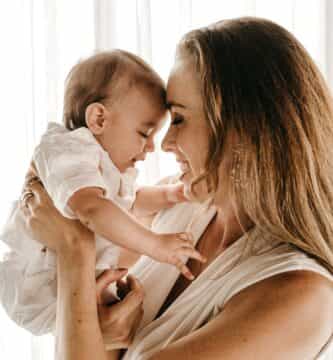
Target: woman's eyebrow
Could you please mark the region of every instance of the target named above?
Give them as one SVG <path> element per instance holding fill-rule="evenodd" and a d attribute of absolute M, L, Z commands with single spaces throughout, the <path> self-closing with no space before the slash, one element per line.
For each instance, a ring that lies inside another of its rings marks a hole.
<path fill-rule="evenodd" d="M 142 124 L 143 126 L 148 128 L 152 128 L 156 126 L 156 122 L 150 121 L 146 121 L 148 122 L 145 122 Z"/>
<path fill-rule="evenodd" d="M 167 104 L 167 108 L 170 109 L 172 108 L 170 107 L 175 107 L 186 108 L 186 106 L 182 104 L 174 102 L 175 101 L 168 101 Z"/>

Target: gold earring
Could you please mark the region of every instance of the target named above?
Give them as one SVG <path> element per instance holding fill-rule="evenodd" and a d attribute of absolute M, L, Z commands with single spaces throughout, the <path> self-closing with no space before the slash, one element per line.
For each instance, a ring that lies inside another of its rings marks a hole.
<path fill-rule="evenodd" d="M 233 156 L 232 167 L 231 171 L 230 176 L 233 182 L 238 186 L 240 186 L 241 182 L 240 176 L 241 158 L 242 150 L 240 146 L 239 146 L 233 150 Z"/>

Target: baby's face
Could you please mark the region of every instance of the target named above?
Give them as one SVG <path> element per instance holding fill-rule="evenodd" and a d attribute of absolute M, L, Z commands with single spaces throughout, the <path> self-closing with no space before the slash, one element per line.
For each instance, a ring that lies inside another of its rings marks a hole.
<path fill-rule="evenodd" d="M 113 162 L 122 173 L 128 168 L 134 166 L 137 161 L 141 160 L 145 160 L 146 154 L 154 151 L 154 137 L 161 128 L 166 118 L 167 113 L 166 108 L 157 95 L 155 96 L 145 89 L 133 87 L 118 101 L 111 107 L 107 117 L 105 130 L 99 140 Z"/>

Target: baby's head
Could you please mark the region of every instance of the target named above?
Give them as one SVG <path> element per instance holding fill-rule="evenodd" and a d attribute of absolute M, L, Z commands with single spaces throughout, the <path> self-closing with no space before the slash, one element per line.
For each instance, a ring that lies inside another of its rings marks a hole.
<path fill-rule="evenodd" d="M 67 129 L 72 130 L 87 126 L 121 172 L 132 166 L 139 160 L 144 160 L 146 153 L 154 151 L 154 135 L 161 128 L 166 117 L 167 111 L 165 99 L 166 92 L 164 82 L 152 68 L 137 56 L 121 50 L 116 50 L 108 52 L 102 52 L 90 57 L 74 66 L 67 78 L 64 101 L 64 123 Z"/>

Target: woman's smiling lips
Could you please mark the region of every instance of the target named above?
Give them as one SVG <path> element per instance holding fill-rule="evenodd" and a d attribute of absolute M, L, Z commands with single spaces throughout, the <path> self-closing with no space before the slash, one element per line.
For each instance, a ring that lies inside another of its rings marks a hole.
<path fill-rule="evenodd" d="M 184 173 L 188 171 L 189 169 L 189 163 L 187 161 L 179 159 L 178 157 L 177 159 L 175 160 L 179 163 L 181 171 Z"/>

